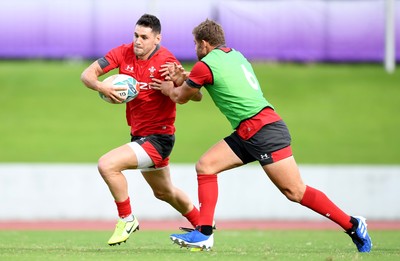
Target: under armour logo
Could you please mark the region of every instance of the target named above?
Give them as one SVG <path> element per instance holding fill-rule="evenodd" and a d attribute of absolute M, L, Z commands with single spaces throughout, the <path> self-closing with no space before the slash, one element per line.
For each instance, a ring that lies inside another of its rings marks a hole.
<path fill-rule="evenodd" d="M 126 68 L 127 71 L 133 72 L 134 68 L 135 67 L 131 66 L 127 65 Z"/>
<path fill-rule="evenodd" d="M 260 155 L 261 159 L 262 160 L 269 159 L 270 158 L 268 154 L 262 154 L 264 155 Z"/>

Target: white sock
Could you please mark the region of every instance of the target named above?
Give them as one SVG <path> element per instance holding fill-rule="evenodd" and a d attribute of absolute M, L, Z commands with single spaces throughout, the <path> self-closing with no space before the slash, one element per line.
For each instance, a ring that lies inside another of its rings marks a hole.
<path fill-rule="evenodd" d="M 131 214 L 125 217 L 121 219 L 126 222 L 130 222 L 134 220 L 134 218 L 133 214 Z"/>

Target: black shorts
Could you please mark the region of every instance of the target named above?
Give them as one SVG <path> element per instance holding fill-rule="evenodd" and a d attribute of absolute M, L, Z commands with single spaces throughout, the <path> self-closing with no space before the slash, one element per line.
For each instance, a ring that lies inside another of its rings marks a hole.
<path fill-rule="evenodd" d="M 291 156 L 292 154 L 290 145 L 291 141 L 291 136 L 285 123 L 281 120 L 263 126 L 257 133 L 247 140 L 241 138 L 236 131 L 224 139 L 233 151 L 242 161 L 245 164 L 255 161 L 259 161 L 262 166 L 272 163 Z"/>
<path fill-rule="evenodd" d="M 156 167 L 160 168 L 168 165 L 169 161 L 169 157 L 172 151 L 175 141 L 175 135 L 159 134 L 154 135 L 144 136 L 131 136 L 131 142 L 135 142 L 139 144 L 147 153 L 154 162 Z"/>

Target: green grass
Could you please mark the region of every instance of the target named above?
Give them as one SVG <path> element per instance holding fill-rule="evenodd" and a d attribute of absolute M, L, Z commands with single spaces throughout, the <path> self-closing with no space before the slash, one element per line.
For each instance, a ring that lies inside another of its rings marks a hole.
<path fill-rule="evenodd" d="M 325 64 L 304 65 L 298 64 L 275 64 L 255 63 L 255 70 L 267 99 L 275 105 L 276 109 L 289 126 L 293 140 L 292 145 L 298 163 L 317 164 L 321 163 L 334 164 L 400 164 L 400 139 L 398 133 L 400 126 L 400 73 L 387 74 L 380 64 L 351 65 Z M 129 137 L 129 129 L 125 124 L 124 106 L 108 104 L 101 100 L 96 93 L 84 87 L 79 78 L 82 71 L 90 62 L 46 61 L 0 61 L 0 162 L 96 162 L 99 157 L 107 151 L 128 141 Z M 229 124 L 212 103 L 206 92 L 203 102 L 178 105 L 176 143 L 171 159 L 173 163 L 195 162 L 211 145 L 231 132 Z M 187 64 L 185 68 L 190 68 L 191 64 Z"/>
<path fill-rule="evenodd" d="M 184 248 L 172 245 L 168 237 L 171 232 L 167 231 L 141 231 L 135 234 L 126 243 L 119 246 L 110 247 L 105 244 L 111 232 L 107 231 L 0 231 L 0 260 L 118 260 L 240 260 L 308 260 L 400 260 L 400 231 L 384 231 L 374 230 L 370 232 L 374 245 L 371 253 L 358 253 L 354 245 L 348 237 L 339 231 L 312 231 L 298 230 L 290 231 L 268 230 L 256 231 L 252 230 L 242 231 L 226 230 L 216 232 L 213 252 L 191 252 Z"/>

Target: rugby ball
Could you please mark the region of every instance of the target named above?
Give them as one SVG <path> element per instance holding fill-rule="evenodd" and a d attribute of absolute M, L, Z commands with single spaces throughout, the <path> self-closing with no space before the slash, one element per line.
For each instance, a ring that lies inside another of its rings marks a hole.
<path fill-rule="evenodd" d="M 117 91 L 120 96 L 121 97 L 125 99 L 121 103 L 126 103 L 132 100 L 138 96 L 139 92 L 139 82 L 131 76 L 123 74 L 117 74 L 110 76 L 103 80 L 103 82 L 112 81 L 112 86 L 120 88 L 125 86 L 125 90 Z M 109 103 L 115 103 L 110 98 L 99 92 L 100 97 L 105 101 Z"/>

